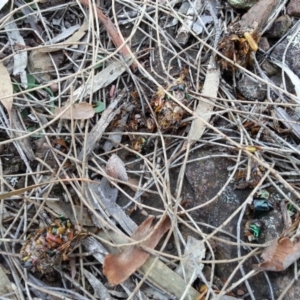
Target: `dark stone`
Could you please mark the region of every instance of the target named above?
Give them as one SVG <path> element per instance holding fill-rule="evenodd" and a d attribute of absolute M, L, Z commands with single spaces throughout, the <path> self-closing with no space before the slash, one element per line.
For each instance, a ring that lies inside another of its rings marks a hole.
<path fill-rule="evenodd" d="M 281 74 L 281 72 L 280 68 L 275 65 L 274 65 L 270 62 L 267 60 L 265 60 L 262 64 L 261 66 L 262 68 L 268 76 L 276 75 L 277 74 Z"/>
<path fill-rule="evenodd" d="M 259 42 L 259 48 L 264 51 L 265 51 L 269 50 L 270 46 L 270 45 L 267 38 L 266 37 L 262 37 Z"/>
<path fill-rule="evenodd" d="M 265 99 L 266 95 L 266 85 L 265 85 L 258 81 L 247 76 L 244 76 L 243 78 L 238 81 L 237 86 L 238 91 L 245 97 L 245 99 L 254 101 L 259 100 L 257 101 L 262 101 Z"/>
<path fill-rule="evenodd" d="M 292 23 L 292 22 L 291 18 L 287 15 L 283 15 L 278 18 L 275 21 L 271 27 L 266 33 L 265 35 L 268 37 L 275 38 L 279 38 L 283 36 L 289 29 Z"/>
<path fill-rule="evenodd" d="M 287 66 L 299 77 L 300 77 L 300 33 L 298 33 L 291 42 L 291 36 L 289 36 L 285 39 L 279 44 L 277 45 L 271 55 L 271 57 L 277 60 L 278 61 L 282 62 L 283 55 L 285 55 L 285 59 L 284 61 Z"/>
<path fill-rule="evenodd" d="M 300 0 L 291 0 L 288 5 L 287 8 L 287 14 L 291 16 L 298 17 L 300 17 Z"/>
<path fill-rule="evenodd" d="M 270 76 L 270 78 L 275 85 L 279 87 L 283 87 L 283 83 L 281 70 L 280 72 L 272 76 Z M 290 79 L 287 75 L 285 75 L 285 79 L 286 89 L 289 93 L 295 93 L 295 89 L 293 84 L 292 83 Z"/>
<path fill-rule="evenodd" d="M 237 9 L 247 9 L 251 7 L 259 1 L 257 0 L 228 0 L 228 3 L 232 6 Z"/>

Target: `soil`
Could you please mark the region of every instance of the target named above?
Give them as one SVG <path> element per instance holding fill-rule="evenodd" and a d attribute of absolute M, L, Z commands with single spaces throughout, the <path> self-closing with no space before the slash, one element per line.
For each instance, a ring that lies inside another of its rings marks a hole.
<path fill-rule="evenodd" d="M 8 73 L 9 85 L 14 84 L 13 112 L 20 117 L 20 127 L 15 128 L 3 119 L 6 130 L 1 133 L 1 141 L 9 144 L 0 145 L 1 157 L 2 194 L 18 188 L 18 193 L 8 194 L 1 197 L 3 242 L 1 248 L 0 263 L 7 271 L 9 280 L 32 297 L 64 297 L 101 299 L 101 288 L 115 299 L 124 299 L 137 292 L 146 300 L 146 287 L 157 293 L 153 299 L 175 298 L 170 290 L 160 290 L 159 282 L 149 283 L 145 277 L 138 287 L 140 276 L 133 275 L 116 288 L 110 285 L 102 272 L 103 258 L 107 252 L 91 253 L 82 241 L 80 251 L 77 247 L 80 243 L 72 226 L 79 224 L 95 236 L 103 249 L 123 250 L 109 234 L 111 230 L 128 237 L 149 215 L 155 215 L 157 224 L 165 212 L 172 218 L 174 227 L 168 241 L 163 238 L 156 249 L 164 246 L 162 260 L 173 272 L 184 258 L 185 244 L 190 236 L 201 242 L 206 236 L 206 255 L 202 259 L 204 277 L 191 282 L 196 293 L 202 293 L 201 288 L 211 288 L 216 294 L 241 280 L 239 284 L 224 296 L 233 299 L 278 299 L 288 285 L 292 283 L 282 299 L 298 299 L 300 288 L 296 267 L 298 262 L 282 272 L 261 272 L 245 281 L 241 279 L 254 270 L 253 265 L 261 262 L 260 254 L 270 241 L 278 238 L 285 229 L 281 207 L 283 200 L 293 203 L 294 219 L 297 223 L 300 154 L 297 128 L 286 125 L 298 122 L 296 111 L 299 74 L 299 59 L 298 34 L 292 43 L 292 26 L 298 26 L 297 20 L 285 15 L 286 6 L 279 11 L 280 19 L 265 38 L 264 47 L 255 52 L 246 38 L 257 40 L 256 32 L 232 31 L 233 16 L 246 13 L 250 0 L 243 7 L 236 0 L 238 11 L 222 3 L 216 6 L 216 17 L 227 29 L 220 25 L 221 40 L 216 48 L 234 63 L 218 58 L 221 70 L 218 98 L 200 94 L 211 67 L 208 62 L 217 33 L 212 17 L 198 37 L 192 32 L 184 46 L 177 41 L 179 25 L 168 26 L 181 5 L 177 3 L 171 10 L 162 3 L 148 3 L 147 16 L 138 24 L 118 24 L 124 39 L 131 37 L 128 46 L 138 58 L 140 69 L 135 73 L 129 68 L 114 81 L 102 87 L 91 96 L 87 94 L 77 99 L 74 92 L 108 66 L 117 61 L 125 61 L 120 53 L 112 54 L 115 49 L 106 28 L 91 21 L 84 37 L 92 40 L 77 41 L 58 52 L 61 59 L 50 59 L 51 54 L 43 53 L 34 57 L 47 56 L 47 64 L 53 67 L 54 72 L 38 71 L 33 86 L 22 87 L 22 76 L 14 73 L 14 61 L 10 58 L 19 53 L 9 42 L 7 33 L 11 28 L 0 31 L 0 43 L 8 46 L 0 54 Z M 48 1 L 41 6 L 43 21 L 36 24 L 16 0 L 16 8 L 25 18 L 15 15 L 16 24 L 25 40 L 23 48 L 33 53 L 28 45 L 46 46 L 39 35 L 44 39 L 56 36 L 81 23 L 88 9 L 62 1 Z M 73 98 L 94 104 L 101 100 L 106 108 L 122 92 L 124 95 L 115 118 L 103 127 L 101 139 L 96 141 L 91 155 L 81 162 L 77 153 L 84 153 L 89 133 L 101 119 L 101 113 L 88 120 L 60 119 L 54 114 L 54 106 L 65 107 Z M 215 106 L 211 113 L 210 125 L 186 154 L 186 141 L 195 115 L 189 113 L 202 101 L 210 101 Z M 118 0 L 114 9 L 104 1 L 99 1 L 98 6 L 115 22 L 121 14 L 137 13 L 136 1 L 128 5 Z M 105 167 L 112 154 L 116 154 L 124 164 L 132 187 L 125 182 L 117 181 L 118 176 L 108 176 Z M 43 249 L 33 251 L 39 258 L 20 253 L 21 244 L 29 234 L 46 227 L 45 237 L 40 234 L 30 247 L 43 244 Z M 250 197 L 253 190 L 268 192 L 269 211 L 254 217 L 252 200 L 261 197 L 256 193 Z M 41 271 L 42 259 L 52 257 L 53 253 L 66 256 L 66 261 L 59 260 L 61 264 L 49 267 L 54 273 L 45 274 Z M 261 233 L 251 242 L 245 234 L 248 222 L 261 222 Z M 284 60 L 294 76 L 284 74 L 279 65 L 272 62 Z M 56 228 L 54 222 L 62 213 L 69 216 L 65 225 Z M 278 109 L 288 107 L 287 113 L 293 116 L 293 120 L 286 120 L 278 116 Z M 103 151 L 105 141 L 119 132 L 119 140 Z M 106 59 L 91 77 L 96 56 Z M 99 193 L 100 181 L 105 182 L 111 194 Z M 27 280 L 44 288 L 43 293 L 32 287 L 28 291 Z M 214 9 L 204 6 L 198 15 L 210 15 Z M 39 133 L 23 138 L 23 134 L 30 133 L 29 127 L 40 129 Z M 56 296 L 45 293 L 53 286 L 61 289 Z M 122 226 L 121 218 L 132 222 L 127 232 Z M 34 25 L 33 33 L 23 33 L 21 27 Z M 95 275 L 95 282 L 85 277 L 85 270 Z M 6 5 L 1 12 L 1 18 L 10 12 L 10 8 Z M 107 233 L 107 240 L 99 238 L 98 231 Z M 256 249 L 255 255 L 251 255 L 240 265 L 241 260 Z M 26 157 L 26 146 L 35 158 Z M 212 271 L 213 285 L 207 287 Z M 268 25 L 261 20 L 260 24 L 265 30 Z M 56 201 L 57 211 L 49 203 Z M 260 183 L 263 176 L 268 173 L 267 179 Z M 30 7 L 30 11 L 34 16 L 36 10 Z M 96 46 L 95 37 L 101 40 Z M 273 84 L 282 86 L 280 91 Z M 30 267 L 24 272 L 25 263 Z M 115 209 L 112 214 L 109 205 Z M 158 12 L 161 18 L 155 19 Z"/>

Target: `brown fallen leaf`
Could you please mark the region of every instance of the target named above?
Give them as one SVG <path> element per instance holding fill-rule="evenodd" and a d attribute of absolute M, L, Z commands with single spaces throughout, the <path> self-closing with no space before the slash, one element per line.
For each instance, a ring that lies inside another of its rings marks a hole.
<path fill-rule="evenodd" d="M 80 102 L 82 103 L 77 103 L 72 106 L 71 108 L 71 106 L 59 117 L 62 119 L 71 119 L 78 120 L 89 119 L 93 117 L 95 113 L 95 110 L 94 110 L 92 105 L 88 103 L 84 102 Z M 66 109 L 66 107 L 55 107 L 55 111 L 54 115 L 56 116 Z"/>
<path fill-rule="evenodd" d="M 10 121 L 11 121 L 11 112 L 13 101 L 13 89 L 11 81 L 10 76 L 6 68 L 3 64 L 4 63 L 0 63 L 0 100 L 3 105 L 6 109 L 8 113 Z"/>
<path fill-rule="evenodd" d="M 297 227 L 300 221 L 298 220 L 289 228 L 278 238 L 272 241 L 272 242 L 263 252 L 261 256 L 264 260 L 262 263 L 253 266 L 256 270 L 271 271 L 283 271 L 300 258 L 300 238 L 296 236 L 292 242 L 290 235 Z"/>
<path fill-rule="evenodd" d="M 49 54 L 47 53 L 41 53 L 37 51 L 39 50 L 32 50 L 28 58 L 28 68 L 31 74 L 38 74 L 38 77 L 39 81 L 46 82 L 51 81 L 52 77 L 50 73 L 51 71 L 55 70 L 53 63 Z"/>
<path fill-rule="evenodd" d="M 139 245 L 130 246 L 125 250 L 121 253 L 117 254 L 110 254 L 105 257 L 103 267 L 103 271 L 108 280 L 111 284 L 118 285 L 124 281 L 140 267 L 145 263 L 150 254 L 141 248 L 141 246 L 152 248 L 155 248 L 162 236 L 169 230 L 171 226 L 171 222 L 168 216 L 164 216 L 155 226 L 152 226 L 154 216 L 150 216 L 137 228 L 136 232 L 132 235 L 132 239 L 137 241 L 145 238 L 149 235 L 147 239 Z"/>

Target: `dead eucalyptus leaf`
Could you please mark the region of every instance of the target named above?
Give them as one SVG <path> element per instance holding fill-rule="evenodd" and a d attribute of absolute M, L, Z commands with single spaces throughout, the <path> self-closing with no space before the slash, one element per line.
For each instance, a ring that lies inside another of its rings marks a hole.
<path fill-rule="evenodd" d="M 27 57 L 27 51 L 15 51 L 13 58 L 14 63 L 13 64 L 13 75 L 19 75 L 20 77 L 21 83 L 23 87 L 27 88 L 28 83 L 25 68 L 26 70 L 28 58 Z M 22 48 L 26 48 L 26 45 L 22 34 L 21 34 L 17 24 L 12 15 L 7 23 L 6 21 L 4 27 L 4 28 L 11 46 L 14 50 L 17 45 Z"/>
<path fill-rule="evenodd" d="M 13 101 L 13 89 L 10 76 L 5 66 L 1 63 L 0 64 L 0 96 L 1 102 L 8 112 L 9 118 L 11 121 L 11 113 Z"/>
<path fill-rule="evenodd" d="M 219 68 L 214 66 L 214 56 L 211 56 L 209 64 L 212 67 L 208 68 L 206 77 L 202 91 L 202 95 L 206 97 L 199 98 L 199 102 L 195 111 L 195 112 L 198 117 L 192 123 L 190 131 L 188 136 L 190 141 L 194 142 L 200 139 L 206 129 L 206 125 L 203 121 L 209 122 L 210 118 L 211 118 L 215 103 L 214 99 L 217 97 L 217 93 L 219 88 L 220 72 Z M 186 141 L 185 147 L 187 143 Z"/>
<path fill-rule="evenodd" d="M 300 240 L 296 238 L 294 242 L 292 242 L 289 237 L 284 236 L 274 240 L 263 252 L 261 256 L 264 260 L 263 262 L 257 265 L 254 265 L 254 268 L 258 270 L 269 271 L 283 271 L 300 258 Z"/>
<path fill-rule="evenodd" d="M 150 254 L 141 248 L 141 246 L 152 248 L 155 248 L 159 241 L 165 233 L 169 230 L 171 226 L 171 222 L 168 216 L 164 216 L 153 228 L 152 223 L 155 216 L 150 216 L 137 228 L 136 232 L 132 235 L 132 239 L 139 241 L 148 238 L 136 246 L 131 246 L 129 247 L 121 253 L 117 254 L 110 254 L 105 257 L 103 267 L 103 273 L 107 278 L 110 283 L 116 285 L 121 283 L 124 281 L 140 267 L 144 264 L 150 255 Z"/>
<path fill-rule="evenodd" d="M 206 249 L 204 243 L 202 243 L 198 240 L 192 237 L 193 236 L 188 236 L 187 238 L 187 242 L 185 246 L 184 252 L 186 256 L 184 260 L 179 265 L 176 269 L 175 272 L 183 278 L 184 278 L 184 273 L 188 280 L 191 280 L 192 276 L 194 276 L 193 280 L 197 277 L 201 276 L 202 269 L 204 268 L 204 264 L 198 262 L 200 261 L 205 257 Z"/>
<path fill-rule="evenodd" d="M 89 119 L 93 117 L 95 113 L 95 112 L 92 105 L 88 103 L 84 102 L 81 102 L 69 107 L 60 117 L 62 119 L 71 119 L 78 120 Z M 55 111 L 54 115 L 56 116 L 66 109 L 66 107 L 55 107 Z"/>
<path fill-rule="evenodd" d="M 122 180 L 127 182 L 128 181 L 128 177 L 124 163 L 116 154 L 113 154 L 109 159 L 107 162 L 106 167 L 106 171 L 108 175 L 116 179 Z"/>
<path fill-rule="evenodd" d="M 147 274 L 147 280 L 153 285 L 157 287 L 160 291 L 164 291 L 164 295 L 172 295 L 176 299 L 188 300 L 195 299 L 200 299 L 200 293 L 191 286 L 187 286 L 187 282 L 170 268 L 172 267 L 165 264 L 165 263 L 157 259 L 156 255 L 151 255 L 142 266 L 138 270 L 139 273 L 144 275 Z M 100 237 L 105 240 L 113 241 L 117 245 L 125 244 L 130 242 L 128 237 L 117 232 L 110 230 L 101 230 L 96 234 Z M 89 252 L 94 253 L 98 256 L 100 256 L 100 253 L 106 253 L 101 248 L 103 246 L 97 241 L 98 245 L 94 245 L 90 247 L 91 241 L 91 237 L 85 240 L 84 246 Z M 105 246 L 107 250 L 111 253 L 118 253 L 120 248 L 114 247 L 108 242 Z M 103 263 L 102 257 L 99 257 L 98 260 Z M 154 299 L 165 299 L 159 297 Z M 144 288 L 143 291 L 147 294 Z M 183 293 L 185 295 L 183 298 Z M 100 245 L 100 250 L 99 249 L 99 245 Z"/>
<path fill-rule="evenodd" d="M 50 72 L 54 70 L 55 70 L 50 55 L 47 53 L 41 53 L 37 50 L 32 50 L 29 56 L 28 61 L 28 68 L 31 74 L 38 74 L 38 79 L 45 82 L 50 81 L 52 77 L 51 78 Z"/>

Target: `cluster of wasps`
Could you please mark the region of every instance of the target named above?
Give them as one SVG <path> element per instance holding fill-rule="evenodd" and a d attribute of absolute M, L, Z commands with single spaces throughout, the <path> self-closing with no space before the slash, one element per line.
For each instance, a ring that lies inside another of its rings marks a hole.
<path fill-rule="evenodd" d="M 232 24 L 229 28 L 228 34 L 219 42 L 218 47 L 218 51 L 233 62 L 234 64 L 231 63 L 221 57 L 217 59 L 220 65 L 221 69 L 226 70 L 232 70 L 236 69 L 236 64 L 246 68 L 252 65 L 251 53 L 258 50 L 258 43 L 260 39 L 259 28 L 257 26 L 248 31 L 246 27 L 245 29 L 240 28 L 239 22 Z"/>
<path fill-rule="evenodd" d="M 62 216 L 61 216 L 48 226 L 38 229 L 32 234 L 30 234 L 20 251 L 21 261 L 22 265 L 34 272 L 38 271 L 44 274 L 49 273 L 53 271 L 53 267 L 58 265 L 63 261 L 67 260 L 70 254 L 82 239 L 88 236 L 88 233 L 79 226 L 73 226 L 70 220 Z"/>
<path fill-rule="evenodd" d="M 258 50 L 258 46 L 253 37 L 251 33 L 247 32 L 241 37 L 236 34 L 231 34 L 223 39 L 219 44 L 218 50 L 225 56 L 229 59 L 243 67 L 247 67 L 247 66 L 251 65 L 251 51 L 255 52 Z M 234 69 L 233 65 L 227 61 L 219 57 L 219 62 L 222 69 Z"/>
<path fill-rule="evenodd" d="M 181 126 L 181 122 L 186 115 L 186 112 L 182 106 L 177 103 L 179 102 L 186 106 L 188 106 L 190 102 L 190 97 L 188 93 L 187 84 L 186 79 L 189 71 L 188 68 L 183 68 L 178 77 L 175 81 L 164 89 L 163 88 L 159 88 L 153 97 L 150 103 L 151 109 L 153 113 L 148 112 L 145 119 L 140 113 L 133 115 L 128 125 L 129 131 L 137 131 L 140 129 L 146 129 L 147 132 L 155 132 L 158 128 L 163 132 L 173 132 Z M 138 152 L 142 151 L 147 139 L 141 136 L 131 136 L 131 145 L 132 149 Z M 177 101 L 172 100 L 168 93 L 172 95 Z"/>

